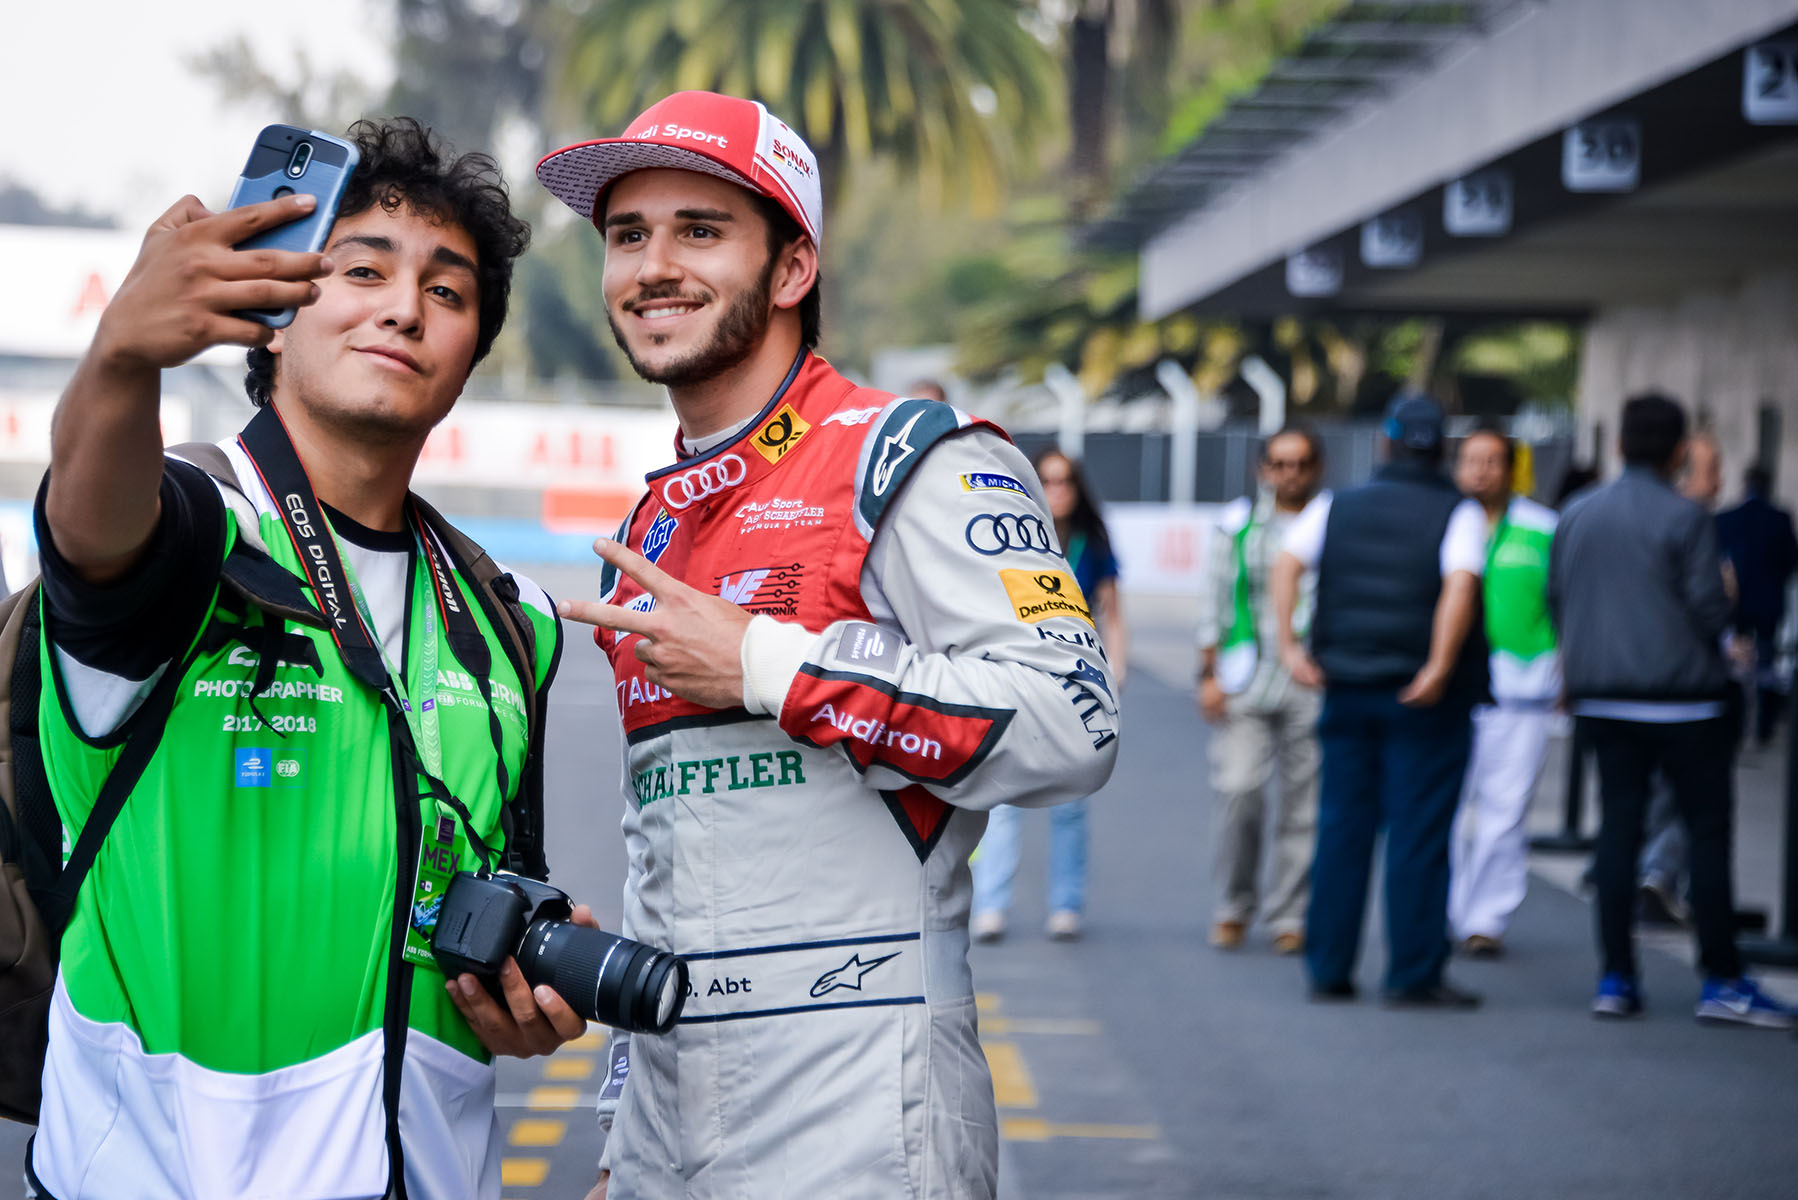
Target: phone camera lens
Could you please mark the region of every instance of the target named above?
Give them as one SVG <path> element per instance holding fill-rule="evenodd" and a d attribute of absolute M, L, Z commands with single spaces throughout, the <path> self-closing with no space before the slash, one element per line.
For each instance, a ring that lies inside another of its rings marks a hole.
<path fill-rule="evenodd" d="M 287 168 L 287 173 L 290 177 L 298 178 L 303 175 L 312 157 L 312 146 L 310 142 L 301 141 L 294 150 Z"/>

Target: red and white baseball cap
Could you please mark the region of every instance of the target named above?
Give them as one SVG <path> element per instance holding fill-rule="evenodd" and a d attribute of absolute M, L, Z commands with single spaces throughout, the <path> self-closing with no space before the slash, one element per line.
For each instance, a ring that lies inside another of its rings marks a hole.
<path fill-rule="evenodd" d="M 585 219 L 595 220 L 599 199 L 610 184 L 627 173 L 643 169 L 674 168 L 711 174 L 775 200 L 821 248 L 822 200 L 817 159 L 808 145 L 759 102 L 702 91 L 686 91 L 667 96 L 630 123 L 624 136 L 575 144 L 550 153 L 539 162 L 535 172 L 543 185 Z"/>

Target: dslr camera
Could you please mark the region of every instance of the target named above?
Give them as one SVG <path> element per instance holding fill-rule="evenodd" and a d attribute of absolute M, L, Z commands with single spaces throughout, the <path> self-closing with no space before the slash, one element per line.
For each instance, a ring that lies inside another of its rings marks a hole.
<path fill-rule="evenodd" d="M 511 874 L 482 875 L 458 871 L 443 896 L 432 936 L 432 953 L 445 975 L 474 974 L 503 1004 L 497 976 L 507 956 L 513 956 L 528 983 L 550 985 L 581 1017 L 632 1032 L 662 1034 L 674 1027 L 684 1002 L 688 979 L 688 965 L 677 956 L 619 936 L 571 923 L 573 904 L 566 894 L 546 883 Z"/>

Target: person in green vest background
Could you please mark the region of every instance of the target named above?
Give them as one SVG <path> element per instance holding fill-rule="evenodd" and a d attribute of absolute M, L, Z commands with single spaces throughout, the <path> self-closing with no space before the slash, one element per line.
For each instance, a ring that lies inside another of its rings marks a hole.
<path fill-rule="evenodd" d="M 1210 941 L 1220 949 L 1239 949 L 1258 910 L 1274 935 L 1274 950 L 1287 955 L 1303 950 L 1310 863 L 1316 832 L 1320 756 L 1315 731 L 1322 696 L 1318 690 L 1295 683 L 1280 659 L 1273 604 L 1266 572 L 1281 548 L 1286 529 L 1317 493 L 1322 470 L 1322 445 L 1313 433 L 1301 428 L 1287 428 L 1266 440 L 1259 466 L 1259 494 L 1226 504 L 1211 538 L 1206 578 L 1200 593 L 1198 706 L 1214 730 L 1210 741 L 1211 785 L 1216 804 L 1213 821 L 1213 881 L 1218 895 Z M 1258 888 L 1265 813 L 1264 793 L 1277 764 L 1280 792 L 1273 836 L 1273 876 L 1263 904 Z M 1309 618 L 1309 597 L 1302 597 L 1294 622 L 1301 634 Z"/>
<path fill-rule="evenodd" d="M 1489 530 L 1487 566 L 1482 585 L 1485 629 L 1489 645 L 1492 704 L 1476 707 L 1474 747 L 1464 782 L 1457 833 L 1451 845 L 1450 924 L 1463 952 L 1478 958 L 1501 955 L 1508 921 L 1525 896 L 1528 874 L 1525 819 L 1545 758 L 1561 684 L 1555 635 L 1547 604 L 1548 561 L 1557 518 L 1554 511 L 1514 492 L 1518 446 L 1500 430 L 1483 427 L 1466 438 L 1460 447 L 1455 476 L 1457 487 L 1484 508 Z"/>

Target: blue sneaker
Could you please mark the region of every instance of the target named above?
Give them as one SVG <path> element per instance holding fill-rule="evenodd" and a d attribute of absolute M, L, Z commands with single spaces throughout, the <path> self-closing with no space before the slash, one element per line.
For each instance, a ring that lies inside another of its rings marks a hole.
<path fill-rule="evenodd" d="M 1705 980 L 1696 1012 L 1699 1021 L 1709 1023 L 1746 1025 L 1766 1029 L 1788 1030 L 1798 1023 L 1793 1011 L 1764 993 L 1754 981 L 1746 977 L 1731 979 L 1710 977 Z"/>
<path fill-rule="evenodd" d="M 1601 979 L 1591 1008 L 1595 1017 L 1610 1019 L 1624 1019 L 1642 1016 L 1643 1006 L 1640 991 L 1634 978 L 1620 973 L 1607 973 Z"/>

